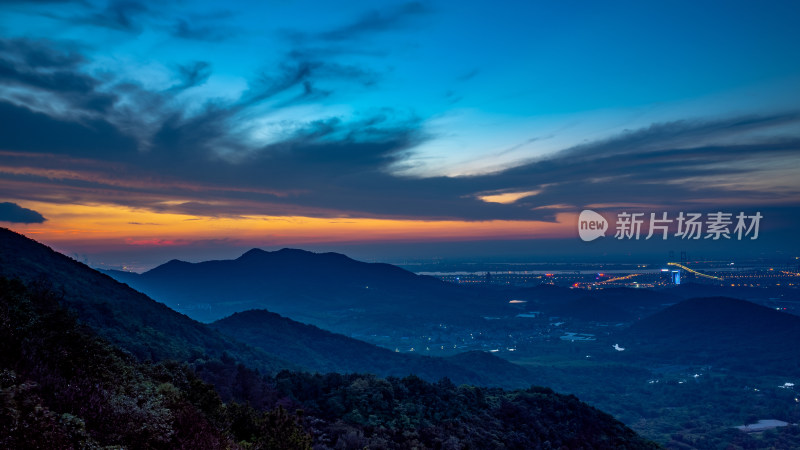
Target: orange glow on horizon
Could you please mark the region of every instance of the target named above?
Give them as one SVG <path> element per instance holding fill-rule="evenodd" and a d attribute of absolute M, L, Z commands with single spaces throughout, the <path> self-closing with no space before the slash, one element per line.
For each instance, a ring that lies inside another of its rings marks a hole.
<path fill-rule="evenodd" d="M 572 213 L 559 213 L 556 222 L 496 220 L 487 221 L 421 220 L 369 218 L 325 218 L 315 217 L 252 215 L 237 217 L 213 217 L 145 210 L 115 205 L 73 205 L 19 201 L 20 205 L 40 212 L 48 220 L 41 224 L 12 224 L 9 228 L 43 242 L 51 244 L 79 243 L 94 247 L 156 246 L 179 246 L 205 240 L 228 239 L 241 243 L 279 245 L 347 242 L 510 239 L 527 239 L 569 237 L 573 232 L 577 215 Z"/>

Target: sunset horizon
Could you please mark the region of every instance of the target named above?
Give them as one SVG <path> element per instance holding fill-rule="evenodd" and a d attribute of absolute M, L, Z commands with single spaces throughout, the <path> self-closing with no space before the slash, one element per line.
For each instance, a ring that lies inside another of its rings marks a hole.
<path fill-rule="evenodd" d="M 785 257 L 786 241 L 797 247 L 800 151 L 800 67 L 791 45 L 800 38 L 790 19 L 797 7 L 780 1 L 763 10 L 742 1 L 719 8 L 695 8 L 689 3 L 661 6 L 626 3 L 570 9 L 567 5 L 508 7 L 428 2 L 393 3 L 379 9 L 346 2 L 336 7 L 314 4 L 317 14 L 302 20 L 303 2 L 274 5 L 170 5 L 157 9 L 145 3 L 6 5 L 0 113 L 8 127 L 0 138 L 0 224 L 100 267 L 151 267 L 168 258 L 165 248 L 191 260 L 211 259 L 253 247 L 331 249 L 370 259 L 463 257 L 502 258 L 509 251 L 489 242 L 531 242 L 519 248 L 558 248 L 563 241 L 575 257 L 619 256 L 639 252 L 632 244 L 586 246 L 577 239 L 577 215 L 586 208 L 611 216 L 621 213 L 764 213 L 758 250 L 738 243 L 670 241 L 669 250 L 741 257 Z M 434 245 L 460 242 L 473 250 L 462 253 Z M 643 244 L 641 254 L 667 253 Z"/>

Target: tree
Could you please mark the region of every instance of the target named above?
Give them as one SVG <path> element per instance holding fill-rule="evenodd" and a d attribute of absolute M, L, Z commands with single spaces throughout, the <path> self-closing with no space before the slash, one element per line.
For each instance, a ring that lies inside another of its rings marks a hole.
<path fill-rule="evenodd" d="M 303 411 L 299 409 L 295 415 L 289 414 L 281 405 L 277 408 L 264 413 L 260 431 L 261 435 L 257 441 L 255 448 L 259 449 L 278 450 L 311 450 L 312 436 L 306 432 L 301 423 Z"/>

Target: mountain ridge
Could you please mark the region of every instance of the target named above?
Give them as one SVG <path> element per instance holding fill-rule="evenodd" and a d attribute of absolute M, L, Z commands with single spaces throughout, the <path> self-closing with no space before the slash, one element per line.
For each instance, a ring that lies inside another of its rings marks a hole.
<path fill-rule="evenodd" d="M 221 332 L 249 345 L 267 350 L 281 358 L 286 358 L 315 372 L 362 373 L 372 373 L 382 377 L 393 376 L 401 377 L 414 374 L 430 381 L 446 377 L 458 384 L 489 385 L 511 388 L 527 387 L 533 384 L 533 374 L 523 368 L 496 356 L 483 352 L 469 352 L 447 357 L 434 357 L 418 354 L 398 353 L 369 343 L 321 329 L 313 325 L 300 323 L 266 310 L 250 310 L 239 312 L 209 324 Z"/>
<path fill-rule="evenodd" d="M 275 251 L 252 249 L 234 259 L 187 263 L 169 262 L 141 274 L 105 271 L 110 275 L 198 320 L 212 322 L 242 311 L 252 309 L 266 309 L 305 323 L 311 323 L 336 332 L 347 334 L 373 334 L 382 327 L 399 325 L 394 317 L 413 317 L 413 321 L 439 320 L 443 317 L 461 318 L 466 308 L 483 314 L 470 314 L 470 318 L 496 314 L 498 310 L 510 310 L 503 294 L 492 292 L 478 292 L 428 276 L 415 274 L 391 264 L 361 262 L 337 253 L 314 253 L 303 250 L 286 248 Z M 344 316 L 353 318 L 348 325 Z"/>
<path fill-rule="evenodd" d="M 268 373 L 285 368 L 294 368 L 293 364 L 235 341 L 147 296 L 116 280 L 27 237 L 4 228 L 0 228 L 0 275 L 10 279 L 19 279 L 28 284 L 44 280 L 63 295 L 65 306 L 75 312 L 83 322 L 93 328 L 104 338 L 142 359 L 162 360 L 166 359 L 187 360 L 206 353 L 217 358 L 227 352 L 244 361 L 251 361 L 251 367 Z"/>
<path fill-rule="evenodd" d="M 175 360 L 184 361 L 222 359 L 227 355 L 251 368 L 268 374 L 287 369 L 293 370 L 367 372 L 380 375 L 406 376 L 415 372 L 426 380 L 435 381 L 443 377 L 449 377 L 458 382 L 487 386 L 523 387 L 532 385 L 528 371 L 498 358 L 495 363 L 513 375 L 506 375 L 486 364 L 479 369 L 470 368 L 468 362 L 452 363 L 445 358 L 433 358 L 420 355 L 400 355 L 368 343 L 293 321 L 266 311 L 262 313 L 271 319 L 271 329 L 261 336 L 262 342 L 244 342 L 233 333 L 223 333 L 216 327 L 200 323 L 157 302 L 127 285 L 113 279 L 22 235 L 3 229 L 0 233 L 0 276 L 19 279 L 30 283 L 47 276 L 55 290 L 63 292 L 65 305 L 101 336 L 143 360 Z M 334 365 L 328 354 L 298 345 L 293 347 L 297 354 L 281 352 L 279 347 L 295 341 L 310 344 L 316 338 L 326 343 L 332 341 L 370 354 L 372 358 L 357 365 Z M 328 366 L 314 361 L 314 357 L 327 358 Z M 262 339 L 272 334 L 272 345 L 264 345 Z M 304 360 L 298 354 L 307 355 Z"/>
<path fill-rule="evenodd" d="M 800 372 L 800 356 L 795 352 L 786 352 L 784 347 L 800 341 L 800 317 L 774 310 L 749 301 L 726 297 L 706 297 L 685 300 L 635 323 L 620 336 L 627 353 L 682 363 L 705 364 L 742 370 L 746 372 L 760 371 L 769 368 L 780 371 Z"/>

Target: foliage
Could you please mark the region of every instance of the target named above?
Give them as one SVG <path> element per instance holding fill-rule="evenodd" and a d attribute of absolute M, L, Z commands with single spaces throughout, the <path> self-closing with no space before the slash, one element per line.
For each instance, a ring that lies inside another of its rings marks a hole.
<path fill-rule="evenodd" d="M 173 361 L 142 363 L 98 337 L 59 306 L 59 297 L 43 286 L 26 287 L 21 283 L 0 278 L 0 355 L 2 412 L 0 416 L 0 448 L 96 448 L 121 445 L 130 448 L 204 448 L 299 449 L 322 448 L 559 448 L 650 448 L 654 446 L 609 416 L 580 402 L 576 397 L 559 395 L 544 387 L 517 391 L 453 385 L 447 378 L 433 384 L 414 376 L 383 379 L 370 375 L 312 374 L 285 370 L 270 378 L 231 360 L 208 361 L 195 367 L 200 375 L 227 381 L 219 384 L 230 396 L 241 401 L 226 403 L 212 386 L 203 382 L 187 364 Z"/>
<path fill-rule="evenodd" d="M 416 376 L 382 379 L 372 375 L 311 374 L 292 371 L 295 366 L 264 351 L 237 342 L 35 242 L 6 230 L 0 230 L 0 427 L 0 448 L 310 448 L 522 448 L 566 446 L 572 448 L 649 448 L 653 446 L 619 422 L 569 396 L 561 396 L 541 387 L 515 391 L 455 385 L 446 379 L 432 384 Z M 278 367 L 291 369 L 276 373 Z"/>
<path fill-rule="evenodd" d="M 89 329 L 78 324 L 72 316 L 59 306 L 59 297 L 40 284 L 27 288 L 20 282 L 0 278 L 0 397 L 2 404 L 0 415 L 0 448 L 94 448 L 123 445 L 128 448 L 207 449 L 233 447 L 235 435 L 229 432 L 230 414 L 213 388 L 200 380 L 188 366 L 174 362 L 143 364 L 99 338 Z M 310 439 L 299 427 L 290 429 L 290 434 L 266 425 L 249 437 L 249 443 L 269 442 L 288 445 Z M 265 423 L 283 425 L 292 421 L 284 413 L 278 416 L 282 421 L 271 419 L 276 413 L 268 411 L 255 418 Z"/>
<path fill-rule="evenodd" d="M 310 370 L 322 373 L 329 372 L 352 373 L 371 373 L 381 376 L 405 376 L 413 374 L 432 382 L 445 377 L 459 383 L 516 388 L 530 386 L 531 375 L 528 371 L 486 352 L 469 352 L 450 358 L 432 357 L 415 354 L 399 353 L 342 335 L 323 330 L 315 326 L 300 323 L 265 310 L 250 310 L 234 314 L 210 325 L 225 334 Z"/>

